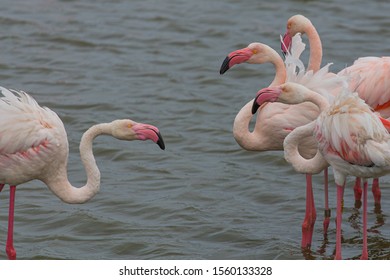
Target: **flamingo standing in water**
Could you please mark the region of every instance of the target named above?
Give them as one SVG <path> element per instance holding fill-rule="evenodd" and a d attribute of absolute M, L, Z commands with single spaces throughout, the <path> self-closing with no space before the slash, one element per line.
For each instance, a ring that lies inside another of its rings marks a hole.
<path fill-rule="evenodd" d="M 289 104 L 297 104 L 308 101 L 317 105 L 321 111 L 319 117 L 314 121 L 296 129 L 286 137 L 284 143 L 286 160 L 290 162 L 297 171 L 315 166 L 320 168 L 328 163 L 332 166 L 337 188 L 336 248 L 335 259 L 341 259 L 341 238 L 342 202 L 346 178 L 349 174 L 363 179 L 363 248 L 361 258 L 368 259 L 367 236 L 367 178 L 377 178 L 390 172 L 390 136 L 388 132 L 389 122 L 375 114 L 367 104 L 360 98 L 356 92 L 351 92 L 346 86 L 343 92 L 336 96 L 332 104 L 321 95 L 301 85 L 294 83 L 287 83 L 282 85 L 263 89 L 259 91 L 253 104 L 252 113 L 256 111 L 264 102 L 281 102 Z M 318 145 L 318 151 L 312 159 L 306 159 L 301 156 L 297 148 L 299 139 L 308 135 L 314 135 Z"/>
<path fill-rule="evenodd" d="M 254 100 L 251 100 L 241 109 L 234 120 L 233 129 L 234 138 L 241 147 L 247 150 L 263 151 L 278 150 L 283 150 L 283 142 L 285 138 L 292 130 L 313 120 L 317 117 L 319 112 L 317 107 L 309 103 L 294 105 L 293 106 L 279 103 L 274 103 L 264 104 L 258 114 L 253 132 L 249 131 L 249 124 L 252 117 L 251 108 Z M 235 65 L 244 62 L 252 64 L 272 63 L 276 71 L 275 77 L 270 86 L 281 84 L 286 81 L 292 81 L 301 83 L 306 85 L 314 90 L 321 91 L 333 90 L 340 82 L 340 78 L 327 75 L 329 65 L 325 66 L 318 72 L 320 63 L 316 63 L 316 61 L 309 63 L 312 71 L 305 71 L 303 64 L 299 58 L 305 47 L 298 33 L 294 38 L 291 50 L 286 56 L 286 61 L 287 69 L 282 59 L 273 49 L 266 45 L 259 43 L 252 43 L 245 48 L 231 52 L 225 59 L 219 72 L 223 74 Z M 311 170 L 307 170 L 306 179 L 306 211 L 305 218 L 302 224 L 302 240 L 301 244 L 303 248 L 310 248 L 316 216 L 312 186 Z M 310 158 L 314 155 L 317 149 L 315 141 L 311 137 L 307 137 L 300 147 L 300 151 L 305 157 Z M 326 215 L 324 223 L 324 233 L 326 234 L 327 228 L 329 224 L 329 215 Z M 327 186 L 327 172 L 325 172 L 325 186 Z M 325 213 L 330 213 L 327 207 Z M 316 70 L 315 74 L 312 70 Z"/>
<path fill-rule="evenodd" d="M 390 76 L 390 57 L 364 57 L 355 60 L 354 64 L 340 71 L 338 75 L 349 77 L 349 87 L 351 91 L 356 91 L 363 100 L 384 118 L 390 118 L 390 84 L 386 82 Z M 309 19 L 301 15 L 295 15 L 288 20 L 285 34 L 283 38 L 282 50 L 285 51 L 290 48 L 292 39 L 297 33 L 306 34 L 308 38 L 310 47 L 310 56 L 313 60 L 321 63 L 322 53 L 322 46 L 320 38 L 316 29 Z M 375 177 L 373 180 L 372 190 L 376 206 L 380 207 L 381 192 L 379 186 L 379 180 Z M 358 205 L 361 198 L 360 178 L 357 178 L 354 189 L 355 191 L 355 199 Z"/>
<path fill-rule="evenodd" d="M 98 135 L 110 135 L 120 140 L 151 140 L 159 145 L 162 150 L 166 148 L 158 129 L 154 126 L 135 122 L 127 119 L 94 125 L 83 134 L 80 144 L 80 155 L 87 174 L 87 183 L 82 187 L 77 188 L 71 185 L 67 177 L 68 142 L 66 132 L 62 122 L 55 112 L 46 107 L 41 107 L 28 93 L 11 90 L 0 87 L 3 97 L 0 98 L 0 110 L 1 114 L 0 123 L 0 192 L 5 183 L 10 185 L 10 198 L 8 228 L 6 251 L 9 259 L 16 259 L 16 252 L 13 245 L 14 208 L 16 185 L 37 179 L 45 183 L 52 192 L 63 201 L 67 203 L 85 203 L 97 194 L 100 187 L 100 172 L 93 157 L 92 142 Z"/>

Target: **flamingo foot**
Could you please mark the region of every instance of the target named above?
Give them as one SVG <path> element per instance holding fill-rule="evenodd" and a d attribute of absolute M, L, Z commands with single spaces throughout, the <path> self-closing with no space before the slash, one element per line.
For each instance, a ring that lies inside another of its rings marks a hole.
<path fill-rule="evenodd" d="M 16 260 L 16 251 L 12 245 L 8 246 L 7 244 L 6 251 L 7 255 L 9 260 Z"/>
<path fill-rule="evenodd" d="M 372 190 L 372 191 L 374 198 L 375 203 L 375 207 L 380 209 L 381 201 L 381 191 L 379 187 L 379 180 L 380 179 L 377 178 L 373 179 Z"/>
<path fill-rule="evenodd" d="M 364 260 L 368 260 L 368 252 L 364 252 L 361 256 L 361 258 L 359 259 Z"/>

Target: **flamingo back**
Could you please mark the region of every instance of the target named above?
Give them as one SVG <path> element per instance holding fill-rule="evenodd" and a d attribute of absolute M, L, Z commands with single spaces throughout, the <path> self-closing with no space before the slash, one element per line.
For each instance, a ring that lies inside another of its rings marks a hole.
<path fill-rule="evenodd" d="M 364 57 L 356 60 L 354 64 L 344 69 L 338 73 L 338 75 L 350 77 L 350 90 L 357 91 L 360 97 L 365 100 L 368 105 L 381 114 L 382 117 L 386 118 L 390 117 L 390 57 Z"/>
<path fill-rule="evenodd" d="M 326 159 L 338 158 L 347 163 L 354 165 L 367 167 L 376 166 L 384 166 L 390 164 L 390 154 L 389 150 L 390 138 L 389 134 L 381 122 L 378 117 L 364 101 L 360 99 L 357 93 L 352 93 L 346 88 L 326 110 L 322 112 L 316 122 L 315 132 L 316 138 L 319 143 L 319 147 Z"/>
<path fill-rule="evenodd" d="M 0 123 L 0 182 L 10 184 L 19 184 L 31 180 L 30 177 L 37 176 L 44 168 L 47 165 L 55 159 L 53 153 L 63 152 L 61 156 L 67 158 L 68 148 L 67 136 L 62 122 L 56 113 L 48 108 L 40 106 L 31 96 L 21 91 L 9 90 L 0 86 L 0 90 L 3 96 L 0 99 L 0 110 L 1 114 Z"/>

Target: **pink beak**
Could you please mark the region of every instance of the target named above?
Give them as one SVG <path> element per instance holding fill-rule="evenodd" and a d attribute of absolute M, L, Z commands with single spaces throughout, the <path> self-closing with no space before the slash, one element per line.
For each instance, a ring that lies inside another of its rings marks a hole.
<path fill-rule="evenodd" d="M 282 52 L 285 54 L 290 50 L 292 42 L 292 37 L 286 32 L 284 36 L 283 35 L 283 39 L 281 45 Z"/>
<path fill-rule="evenodd" d="M 165 149 L 165 145 L 162 137 L 157 127 L 151 125 L 139 123 L 136 123 L 132 128 L 135 132 L 139 140 L 151 140 L 154 142 L 163 150 Z"/>
<path fill-rule="evenodd" d="M 223 74 L 233 66 L 237 64 L 239 64 L 248 61 L 253 54 L 252 50 L 248 48 L 244 48 L 232 52 L 226 57 L 221 66 L 220 70 L 220 74 Z"/>

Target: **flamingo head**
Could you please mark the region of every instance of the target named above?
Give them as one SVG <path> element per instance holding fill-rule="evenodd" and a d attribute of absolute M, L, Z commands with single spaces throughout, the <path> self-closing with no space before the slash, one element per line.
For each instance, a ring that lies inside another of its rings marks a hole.
<path fill-rule="evenodd" d="M 293 37 L 298 33 L 304 34 L 307 27 L 311 25 L 311 24 L 310 20 L 302 15 L 295 15 L 291 17 L 290 17 L 288 21 L 287 20 L 286 30 L 281 45 L 282 52 L 285 54 L 290 50 L 292 42 L 292 37 Z"/>
<path fill-rule="evenodd" d="M 123 120 L 116 120 L 111 123 L 112 127 L 112 136 L 120 140 L 125 140 L 129 141 L 134 140 L 139 140 L 143 141 L 147 140 L 151 140 L 154 142 L 163 150 L 165 149 L 165 145 L 162 137 L 160 133 L 158 128 L 154 126 L 148 124 L 138 123 L 128 119 Z"/>
<path fill-rule="evenodd" d="M 244 62 L 252 64 L 253 63 L 262 63 L 266 62 L 266 58 L 265 45 L 258 43 L 251 43 L 245 48 L 240 49 L 232 52 L 226 57 L 221 66 L 220 70 L 220 74 L 223 74 L 232 67 L 237 64 L 244 63 Z"/>
<path fill-rule="evenodd" d="M 299 84 L 289 82 L 278 86 L 270 87 L 262 89 L 257 93 L 256 97 L 252 106 L 252 114 L 255 114 L 260 106 L 266 102 L 279 102 L 287 104 L 297 104 L 301 103 L 305 101 L 305 93 L 308 91 L 307 88 Z"/>

